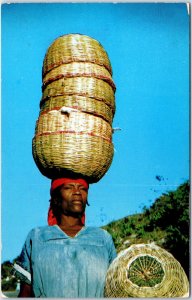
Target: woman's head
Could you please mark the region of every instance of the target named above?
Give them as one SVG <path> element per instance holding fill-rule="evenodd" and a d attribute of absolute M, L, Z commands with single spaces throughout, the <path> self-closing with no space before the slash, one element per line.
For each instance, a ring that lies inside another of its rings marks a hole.
<path fill-rule="evenodd" d="M 50 193 L 51 193 L 50 208 L 48 217 L 48 221 L 49 225 L 54 225 L 50 223 L 60 224 L 61 219 L 61 215 L 63 214 L 67 216 L 72 216 L 82 218 L 84 215 L 86 204 L 88 204 L 87 199 L 89 184 L 83 179 L 60 178 L 52 181 Z M 54 217 L 57 220 L 53 220 Z"/>

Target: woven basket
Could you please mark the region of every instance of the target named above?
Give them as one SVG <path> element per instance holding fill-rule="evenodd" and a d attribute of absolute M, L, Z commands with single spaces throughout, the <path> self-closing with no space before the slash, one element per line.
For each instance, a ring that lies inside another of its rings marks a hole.
<path fill-rule="evenodd" d="M 51 83 L 44 89 L 43 93 L 42 100 L 45 100 L 51 97 L 59 96 L 64 95 L 78 95 L 93 98 L 100 100 L 113 107 L 115 106 L 115 103 L 114 94 L 113 90 L 109 84 L 99 79 L 93 78 L 79 77 L 75 77 L 73 78 L 63 78 L 58 80 Z"/>
<path fill-rule="evenodd" d="M 40 103 L 40 114 L 47 112 L 51 110 L 59 110 L 61 107 L 66 106 L 71 108 L 76 109 L 82 112 L 86 112 L 94 115 L 100 117 L 108 122 L 112 125 L 113 117 L 115 112 L 115 108 L 105 104 L 103 101 L 92 98 L 85 97 L 76 95 L 68 95 L 70 96 L 65 96 L 51 97 L 47 100 Z"/>
<path fill-rule="evenodd" d="M 68 34 L 70 35 L 65 35 L 58 38 L 54 41 L 48 49 L 44 59 L 43 68 L 43 76 L 52 69 L 61 65 L 73 62 L 88 62 L 97 64 L 105 67 L 112 75 L 111 65 L 107 54 L 99 42 L 87 36 L 78 34 Z"/>
<path fill-rule="evenodd" d="M 127 249 L 120 252 L 116 259 L 113 261 L 108 270 L 105 287 L 105 297 L 114 298 L 125 298 L 129 297 L 140 298 L 152 298 L 156 297 L 160 298 L 181 297 L 189 293 L 189 283 L 186 274 L 178 261 L 167 251 L 153 244 L 136 244 L 138 245 L 133 245 Z"/>
<path fill-rule="evenodd" d="M 113 81 L 110 73 L 102 66 L 87 62 L 71 62 L 73 63 L 64 64 L 58 67 L 53 69 L 49 72 L 43 77 L 43 87 L 44 87 L 48 84 L 58 79 L 65 77 L 65 78 L 76 77 L 91 77 L 101 79 L 107 82 L 113 89 L 115 92 L 115 85 Z"/>
<path fill-rule="evenodd" d="M 110 125 L 99 117 L 92 116 L 92 115 L 80 112 L 77 110 L 72 109 L 68 107 L 63 107 L 60 111 L 56 110 L 52 110 L 47 113 L 41 114 L 37 122 L 36 127 L 35 134 L 38 135 L 62 131 L 67 132 L 84 133 L 86 132 L 88 134 L 98 136 L 111 142 L 112 136 L 112 129 Z"/>
<path fill-rule="evenodd" d="M 96 182 L 101 179 L 108 169 L 111 164 L 113 156 L 112 131 L 111 126 L 106 122 L 100 118 L 84 113 L 77 111 L 70 110 L 69 108 L 63 108 L 62 111 L 50 111 L 49 113 L 40 115 L 40 116 L 36 124 L 35 136 L 33 140 L 33 157 L 41 173 L 51 179 L 58 177 L 67 175 L 72 173 L 77 175 L 79 174 L 87 179 L 91 183 Z"/>

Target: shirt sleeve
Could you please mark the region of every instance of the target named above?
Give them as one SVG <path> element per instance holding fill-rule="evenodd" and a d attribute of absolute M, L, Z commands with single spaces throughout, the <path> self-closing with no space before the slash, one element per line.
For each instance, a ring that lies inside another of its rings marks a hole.
<path fill-rule="evenodd" d="M 111 262 L 115 259 L 117 255 L 115 245 L 114 247 L 114 243 L 111 235 L 106 231 L 105 230 L 107 237 L 106 242 L 107 240 L 107 245 L 109 253 L 109 264 L 111 264 Z"/>
<path fill-rule="evenodd" d="M 23 282 L 28 283 L 26 284 L 31 284 L 31 250 L 32 240 L 31 238 L 32 232 L 31 230 L 27 237 L 23 247 L 21 253 L 19 257 L 14 264 L 13 267 L 12 273 L 19 279 Z"/>
<path fill-rule="evenodd" d="M 110 241 L 111 239 L 110 244 L 111 244 L 110 249 L 110 262 L 109 260 L 110 263 L 115 259 L 117 255 L 113 240 L 111 236 L 110 237 Z"/>

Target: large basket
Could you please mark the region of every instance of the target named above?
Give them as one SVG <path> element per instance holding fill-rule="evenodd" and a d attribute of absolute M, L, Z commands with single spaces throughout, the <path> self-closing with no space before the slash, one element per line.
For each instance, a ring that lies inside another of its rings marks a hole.
<path fill-rule="evenodd" d="M 92 135 L 98 136 L 111 142 L 112 136 L 112 129 L 110 125 L 105 121 L 98 117 L 93 116 L 89 114 L 83 113 L 68 107 L 64 107 L 60 110 L 52 110 L 47 113 L 41 114 L 36 124 L 35 135 L 47 134 L 57 132 L 74 132 L 77 134 L 84 133 Z"/>
<path fill-rule="evenodd" d="M 48 84 L 58 79 L 65 77 L 65 78 L 76 77 L 91 77 L 104 80 L 105 81 L 110 84 L 114 91 L 115 91 L 115 85 L 109 72 L 109 71 L 102 66 L 87 62 L 71 62 L 73 63 L 64 64 L 60 65 L 60 66 L 53 69 L 46 74 L 43 78 L 43 87 L 44 87 Z"/>
<path fill-rule="evenodd" d="M 108 169 L 111 164 L 113 156 L 112 131 L 111 126 L 101 118 L 77 111 L 72 111 L 68 108 L 63 108 L 63 112 L 59 111 L 51 111 L 46 114 L 42 114 L 39 118 L 36 125 L 36 134 L 33 140 L 33 153 L 34 159 L 41 173 L 51 179 L 58 177 L 68 175 L 72 173 L 77 175 L 79 174 L 87 179 L 91 183 L 96 182 L 101 179 Z"/>
<path fill-rule="evenodd" d="M 44 59 L 43 70 L 43 76 L 52 69 L 61 65 L 73 62 L 88 62 L 97 64 L 103 66 L 112 74 L 111 65 L 107 54 L 99 42 L 92 38 L 84 35 L 76 34 L 68 34 L 70 35 L 65 35 L 58 38 L 54 41 L 48 49 Z"/>
<path fill-rule="evenodd" d="M 113 261 L 108 270 L 105 287 L 105 297 L 114 298 L 125 298 L 129 297 L 138 298 L 152 298 L 156 297 L 160 298 L 181 297 L 188 295 L 189 289 L 189 283 L 186 275 L 180 264 L 170 253 L 154 244 L 136 244 L 120 252 L 116 259 Z"/>
<path fill-rule="evenodd" d="M 115 107 L 110 107 L 112 106 L 108 105 L 101 100 L 99 100 L 92 98 L 76 95 L 69 95 L 65 96 L 64 94 L 64 96 L 52 97 L 46 100 L 41 102 L 40 105 L 41 111 L 40 109 L 40 114 L 45 113 L 46 113 L 51 110 L 58 110 L 64 106 L 79 110 L 79 111 L 88 113 L 100 117 L 105 120 L 111 124 L 112 124 L 113 118 L 115 111 Z"/>
<path fill-rule="evenodd" d="M 78 77 L 75 77 L 71 78 L 63 78 L 58 80 L 51 83 L 44 89 L 42 97 L 42 100 L 46 100 L 50 97 L 52 97 L 64 95 L 76 95 L 88 97 L 98 99 L 96 100 L 101 100 L 107 104 L 113 107 L 115 106 L 114 92 L 110 85 L 102 80 L 94 78 Z"/>

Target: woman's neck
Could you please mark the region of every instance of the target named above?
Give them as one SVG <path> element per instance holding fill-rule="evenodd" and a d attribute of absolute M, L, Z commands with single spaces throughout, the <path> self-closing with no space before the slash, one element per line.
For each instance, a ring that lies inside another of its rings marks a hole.
<path fill-rule="evenodd" d="M 81 220 L 81 218 L 74 218 L 76 217 L 62 215 L 60 224 L 59 225 L 59 226 L 66 234 L 70 236 L 74 236 L 81 230 L 84 225 Z"/>

